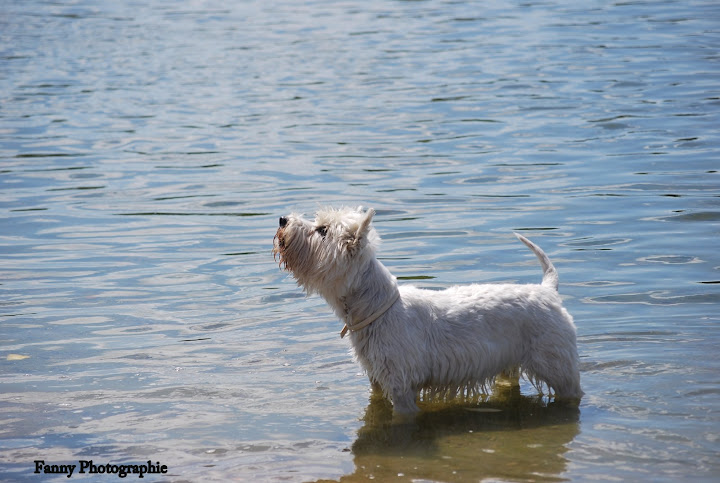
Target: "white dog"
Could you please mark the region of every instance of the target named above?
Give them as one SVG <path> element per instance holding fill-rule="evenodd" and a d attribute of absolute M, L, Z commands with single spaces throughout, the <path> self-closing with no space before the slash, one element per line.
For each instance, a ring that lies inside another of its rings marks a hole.
<path fill-rule="evenodd" d="M 357 359 L 366 371 L 372 384 L 392 400 L 395 412 L 414 413 L 420 410 L 415 402 L 420 390 L 448 394 L 487 388 L 501 372 L 520 372 L 541 391 L 543 384 L 559 398 L 579 401 L 583 394 L 580 387 L 575 327 L 559 296 L 557 272 L 542 250 L 524 237 L 515 234 L 538 258 L 544 271 L 541 285 L 495 284 L 476 284 L 452 287 L 441 291 L 420 289 L 409 285 L 398 286 L 395 278 L 375 256 L 379 238 L 371 223 L 375 211 L 344 208 L 320 210 L 312 222 L 295 213 L 281 218 L 272 251 L 308 294 L 319 293 L 345 323 L 341 336 L 348 332 Z"/>

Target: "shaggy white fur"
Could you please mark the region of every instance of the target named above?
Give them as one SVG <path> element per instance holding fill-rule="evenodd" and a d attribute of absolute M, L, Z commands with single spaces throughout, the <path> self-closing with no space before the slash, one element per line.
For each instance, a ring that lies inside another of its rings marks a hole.
<path fill-rule="evenodd" d="M 296 214 L 281 217 L 273 251 L 308 294 L 318 293 L 325 299 L 350 330 L 350 339 L 357 359 L 366 371 L 372 384 L 392 400 L 395 412 L 414 413 L 418 411 L 416 399 L 421 389 L 436 394 L 451 395 L 466 391 L 485 390 L 499 373 L 520 371 L 541 391 L 544 384 L 558 398 L 579 401 L 583 394 L 580 385 L 575 327 L 571 315 L 564 309 L 557 290 L 558 278 L 555 268 L 541 249 L 521 235 L 515 235 L 538 256 L 544 272 L 541 285 L 497 284 L 476 284 L 452 287 L 441 291 L 419 289 L 410 285 L 398 286 L 396 279 L 376 257 L 379 238 L 371 223 L 375 212 L 371 209 L 329 208 L 317 212 L 315 220 L 309 221 Z M 371 318 L 371 323 L 359 326 Z"/>

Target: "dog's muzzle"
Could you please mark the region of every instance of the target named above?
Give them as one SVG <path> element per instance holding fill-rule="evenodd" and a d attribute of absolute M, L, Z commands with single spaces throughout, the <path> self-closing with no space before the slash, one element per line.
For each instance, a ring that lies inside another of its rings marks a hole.
<path fill-rule="evenodd" d="M 288 221 L 288 220 L 286 217 L 282 216 L 279 219 L 279 227 L 283 228 L 284 227 L 287 225 Z"/>

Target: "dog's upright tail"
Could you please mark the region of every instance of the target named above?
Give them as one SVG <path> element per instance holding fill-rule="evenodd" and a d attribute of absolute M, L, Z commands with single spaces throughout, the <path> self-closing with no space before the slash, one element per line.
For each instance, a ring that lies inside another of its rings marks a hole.
<path fill-rule="evenodd" d="M 544 273 L 541 285 L 550 288 L 552 288 L 557 291 L 559 280 L 558 274 L 555 268 L 543 250 L 525 237 L 515 232 L 515 236 L 522 242 L 531 249 L 531 250 L 536 256 L 540 262 Z"/>

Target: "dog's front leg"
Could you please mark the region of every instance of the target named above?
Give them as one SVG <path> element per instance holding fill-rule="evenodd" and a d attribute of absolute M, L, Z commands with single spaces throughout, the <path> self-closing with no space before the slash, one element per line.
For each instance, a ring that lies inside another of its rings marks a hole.
<path fill-rule="evenodd" d="M 419 412 L 420 410 L 416 403 L 417 391 L 410 387 L 404 387 L 400 388 L 394 388 L 391 392 L 391 397 L 393 404 L 393 408 L 394 412 L 403 415 L 413 415 Z"/>
<path fill-rule="evenodd" d="M 376 381 L 371 378 L 370 377 L 371 390 L 373 393 L 378 394 L 383 394 L 383 390 L 381 384 Z"/>

